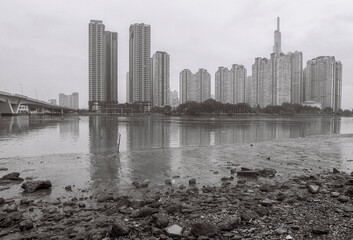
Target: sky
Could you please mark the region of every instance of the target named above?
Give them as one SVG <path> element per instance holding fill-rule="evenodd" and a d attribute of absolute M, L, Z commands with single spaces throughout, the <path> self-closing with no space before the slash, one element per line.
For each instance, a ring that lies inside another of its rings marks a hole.
<path fill-rule="evenodd" d="M 283 53 L 298 51 L 303 52 L 303 62 L 319 56 L 333 56 L 343 64 L 342 109 L 353 109 L 353 1 L 347 0 L 218 0 L 99 0 L 1 0 L 0 5 L 0 91 L 22 94 L 42 100 L 57 99 L 60 92 L 67 94 L 79 91 L 80 99 L 80 108 L 87 108 L 88 102 L 88 25 L 91 19 L 102 20 L 107 31 L 118 32 L 118 102 L 126 102 L 126 74 L 128 70 L 129 30 L 130 24 L 143 23 L 151 25 L 151 55 L 157 51 L 165 51 L 170 54 L 170 89 L 179 91 L 179 72 L 188 67 L 194 74 L 200 68 L 206 68 L 211 75 L 212 93 L 214 92 L 214 76 L 219 66 L 231 68 L 231 64 L 243 64 L 247 69 L 248 75 L 251 75 L 251 67 L 256 57 L 271 57 L 277 15 L 281 20 L 282 48 Z"/>

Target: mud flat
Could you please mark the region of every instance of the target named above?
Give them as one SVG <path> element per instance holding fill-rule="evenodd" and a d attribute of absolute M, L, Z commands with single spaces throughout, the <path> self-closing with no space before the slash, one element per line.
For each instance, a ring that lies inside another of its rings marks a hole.
<path fill-rule="evenodd" d="M 353 135 L 336 135 L 311 137 L 299 139 L 277 140 L 247 144 L 171 149 L 168 154 L 180 156 L 181 151 L 187 164 L 179 161 L 179 167 L 171 168 L 168 175 L 145 179 L 146 175 L 138 174 L 121 184 L 128 185 L 129 191 L 117 191 L 116 186 L 100 185 L 95 182 L 81 186 L 76 186 L 74 177 L 65 181 L 51 172 L 46 175 L 37 170 L 37 164 L 31 166 L 34 170 L 29 173 L 25 167 L 19 169 L 17 174 L 14 168 L 19 165 L 5 159 L 0 166 L 0 239 L 207 239 L 351 239 L 353 234 L 353 178 L 351 174 Z M 165 156 L 164 150 L 134 152 L 135 157 Z M 66 163 L 69 174 L 78 173 L 84 169 L 76 166 L 73 171 Z M 198 159 L 213 159 L 208 161 L 195 161 Z M 55 166 L 60 174 L 60 165 Z M 71 181 L 69 185 L 62 184 Z"/>

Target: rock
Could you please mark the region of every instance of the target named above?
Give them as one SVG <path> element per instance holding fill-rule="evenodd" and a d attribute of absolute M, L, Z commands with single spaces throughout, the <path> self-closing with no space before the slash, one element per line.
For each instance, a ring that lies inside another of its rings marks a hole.
<path fill-rule="evenodd" d="M 273 205 L 273 201 L 269 199 L 265 198 L 267 199 L 265 199 L 261 201 L 260 202 L 261 205 L 264 206 L 272 206 Z"/>
<path fill-rule="evenodd" d="M 71 193 L 72 189 L 72 186 L 70 185 L 66 186 L 65 189 L 66 191 L 70 191 Z"/>
<path fill-rule="evenodd" d="M 118 208 L 125 207 L 129 207 L 131 203 L 131 201 L 129 199 L 125 198 L 120 198 L 117 203 L 116 206 Z"/>
<path fill-rule="evenodd" d="M 222 231 L 230 231 L 237 227 L 240 223 L 240 218 L 235 216 L 232 216 L 234 217 L 224 219 L 218 226 L 218 229 Z"/>
<path fill-rule="evenodd" d="M 290 235 L 287 235 L 285 239 L 288 240 L 292 240 L 294 238 Z"/>
<path fill-rule="evenodd" d="M 145 201 L 141 199 L 135 199 L 131 201 L 130 207 L 134 208 L 132 209 L 137 209 L 143 207 L 145 205 Z"/>
<path fill-rule="evenodd" d="M 349 195 L 353 195 L 353 187 L 348 187 L 346 190 L 347 194 Z"/>
<path fill-rule="evenodd" d="M 288 233 L 289 232 L 285 229 L 281 228 L 277 229 L 276 228 L 275 233 L 278 235 L 283 235 Z"/>
<path fill-rule="evenodd" d="M 142 207 L 144 208 L 139 209 L 134 212 L 133 212 L 131 216 L 135 218 L 140 218 L 149 216 L 155 213 L 158 213 L 159 211 L 159 209 L 147 207 Z"/>
<path fill-rule="evenodd" d="M 145 179 L 141 185 L 141 187 L 145 188 L 148 187 L 148 186 L 150 182 L 147 178 L 146 181 Z"/>
<path fill-rule="evenodd" d="M 249 221 L 253 219 L 257 219 L 259 216 L 255 211 L 248 209 L 244 209 L 246 210 L 241 210 L 240 214 L 241 216 L 241 220 L 244 221 L 248 222 Z"/>
<path fill-rule="evenodd" d="M 329 227 L 321 224 L 320 224 L 316 226 L 315 225 L 312 229 L 312 233 L 314 234 L 318 234 L 320 235 L 323 234 L 328 234 L 329 232 Z"/>
<path fill-rule="evenodd" d="M 172 180 L 170 179 L 166 179 L 165 182 L 166 185 L 172 185 Z"/>
<path fill-rule="evenodd" d="M 317 194 L 319 191 L 319 186 L 312 184 L 311 183 L 308 187 L 310 193 L 315 194 Z"/>
<path fill-rule="evenodd" d="M 140 183 L 136 181 L 132 182 L 132 185 L 137 188 L 141 188 L 142 187 Z"/>
<path fill-rule="evenodd" d="M 259 171 L 258 170 L 258 175 L 260 175 L 262 177 L 274 177 L 276 173 L 276 170 L 271 168 L 265 168 L 263 169 Z"/>
<path fill-rule="evenodd" d="M 331 196 L 333 197 L 337 197 L 341 194 L 338 192 L 331 192 Z"/>
<path fill-rule="evenodd" d="M 181 211 L 182 209 L 183 208 L 181 203 L 177 201 L 171 201 L 171 202 L 168 206 L 164 208 L 167 213 L 170 214 L 174 214 Z"/>
<path fill-rule="evenodd" d="M 166 228 L 165 229 L 166 234 L 171 237 L 176 238 L 181 238 L 182 236 L 182 234 L 183 228 L 177 224 L 172 224 L 174 225 L 169 226 Z"/>
<path fill-rule="evenodd" d="M 25 221 L 21 221 L 19 225 L 20 230 L 23 231 L 32 229 L 34 226 L 33 222 L 30 220 L 23 220 Z"/>
<path fill-rule="evenodd" d="M 285 193 L 281 192 L 279 192 L 276 196 L 276 200 L 279 201 L 283 201 L 287 196 Z"/>
<path fill-rule="evenodd" d="M 102 195 L 101 197 L 100 195 L 97 199 L 97 202 L 105 202 L 114 200 L 114 199 L 113 195 Z"/>
<path fill-rule="evenodd" d="M 235 169 L 231 169 L 231 173 L 232 175 L 237 173 L 237 170 Z"/>
<path fill-rule="evenodd" d="M 216 225 L 210 222 L 195 222 L 191 224 L 191 233 L 195 236 L 200 237 L 198 236 L 203 236 L 212 237 L 217 234 L 218 231 Z"/>
<path fill-rule="evenodd" d="M 0 171 L 7 171 L 9 169 L 7 168 L 0 168 Z"/>
<path fill-rule="evenodd" d="M 20 173 L 16 172 L 12 172 L 12 173 L 7 174 L 2 177 L 1 180 L 5 180 L 18 181 L 23 181 L 24 179 L 19 177 Z"/>
<path fill-rule="evenodd" d="M 121 222 L 117 221 L 115 221 L 112 226 L 111 229 L 110 233 L 110 237 L 114 237 L 125 236 L 129 234 L 130 229 Z"/>
<path fill-rule="evenodd" d="M 153 221 L 155 224 L 155 226 L 162 229 L 167 227 L 169 223 L 169 219 L 165 216 L 161 214 L 160 214 L 157 213 L 152 215 L 153 219 Z"/>
<path fill-rule="evenodd" d="M 270 186 L 267 184 L 263 184 L 261 185 L 260 185 L 259 189 L 261 190 L 259 191 L 265 192 L 269 192 L 270 190 Z"/>
<path fill-rule="evenodd" d="M 194 178 L 189 180 L 189 185 L 195 185 L 196 183 L 196 179 Z"/>
<path fill-rule="evenodd" d="M 353 185 L 353 178 L 349 178 L 349 180 L 348 178 L 345 184 L 348 185 Z"/>
<path fill-rule="evenodd" d="M 5 203 L 5 199 L 4 198 L 0 198 L 0 205 L 3 205 Z"/>
<path fill-rule="evenodd" d="M 350 198 L 349 197 L 340 195 L 338 198 L 338 201 L 342 202 L 340 203 L 345 203 L 349 201 Z"/>
<path fill-rule="evenodd" d="M 31 181 L 23 183 L 21 187 L 23 188 L 25 192 L 27 192 L 31 193 L 40 189 L 46 189 L 51 188 L 52 185 L 50 181 L 49 180 L 43 181 L 37 180 L 39 181 Z"/>
<path fill-rule="evenodd" d="M 13 212 L 11 213 L 0 213 L 0 228 L 10 227 L 15 225 L 21 220 L 22 216 L 23 215 L 19 212 Z"/>
<path fill-rule="evenodd" d="M 32 202 L 35 201 L 30 199 L 24 198 L 20 200 L 20 204 L 23 205 L 27 205 Z"/>
<path fill-rule="evenodd" d="M 341 172 L 335 168 L 333 168 L 333 173 L 335 174 L 339 174 Z"/>
<path fill-rule="evenodd" d="M 238 173 L 237 171 L 237 176 L 239 177 L 243 177 L 256 178 L 258 176 L 258 172 L 256 171 L 239 171 Z"/>

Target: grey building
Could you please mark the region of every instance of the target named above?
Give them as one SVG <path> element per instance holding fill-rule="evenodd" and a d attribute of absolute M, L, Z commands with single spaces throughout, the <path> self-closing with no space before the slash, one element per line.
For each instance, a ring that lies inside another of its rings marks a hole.
<path fill-rule="evenodd" d="M 196 89 L 195 90 L 195 98 L 197 102 L 202 102 L 210 98 L 211 98 L 211 76 L 206 69 L 200 68 L 194 75 L 194 81 Z"/>
<path fill-rule="evenodd" d="M 192 72 L 189 69 L 185 69 L 181 71 L 179 75 L 179 85 L 180 91 L 179 89 L 180 95 L 180 102 L 183 103 L 188 102 L 186 101 L 191 101 L 190 98 L 193 93 L 192 86 L 193 76 Z"/>
<path fill-rule="evenodd" d="M 151 48 L 151 29 L 149 25 L 143 23 L 139 24 L 135 23 L 137 24 L 130 25 L 129 34 L 130 32 L 129 39 L 129 87 L 128 85 L 129 92 L 128 96 L 129 96 L 128 102 L 142 102 L 151 103 L 151 58 L 150 54 Z"/>
<path fill-rule="evenodd" d="M 233 99 L 232 103 L 234 104 L 247 102 L 247 86 L 248 88 L 247 79 L 247 71 L 245 67 L 243 65 L 233 64 L 231 70 L 230 69 L 231 87 L 232 92 L 231 94 L 233 95 Z"/>
<path fill-rule="evenodd" d="M 117 47 L 118 45 L 118 37 L 116 32 L 104 31 L 104 65 L 105 69 L 104 73 L 105 93 L 105 102 L 118 102 L 118 88 L 117 81 L 118 67 L 117 69 L 118 63 L 118 57 L 117 59 L 118 51 Z"/>
<path fill-rule="evenodd" d="M 311 101 L 321 103 L 322 109 L 329 107 L 333 109 L 333 111 L 337 111 L 341 109 L 342 87 L 342 65 L 340 61 L 336 61 L 334 56 L 323 56 L 307 61 L 305 72 L 304 85 L 304 101 Z"/>
<path fill-rule="evenodd" d="M 60 93 L 59 96 L 59 106 L 62 106 L 75 109 L 79 109 L 79 94 L 78 92 L 74 92 L 70 95 L 67 95 L 63 93 Z M 51 104 L 55 104 L 57 103 L 53 103 Z"/>
<path fill-rule="evenodd" d="M 105 31 L 105 26 L 101 20 L 91 20 L 89 24 L 89 96 L 89 109 L 95 111 L 100 109 L 100 106 L 106 102 L 117 102 L 117 73 L 118 69 L 117 64 L 117 47 L 118 41 L 116 32 L 111 32 Z"/>
<path fill-rule="evenodd" d="M 159 107 L 167 105 L 170 105 L 170 57 L 168 53 L 160 51 L 157 51 L 153 56 L 151 62 L 152 62 L 151 66 L 152 66 L 151 70 L 152 78 L 152 102 L 151 106 L 153 107 L 157 106 Z"/>
<path fill-rule="evenodd" d="M 219 67 L 216 73 L 215 74 L 215 100 L 224 103 L 232 103 L 233 101 L 232 86 L 231 79 L 231 75 L 229 69 L 225 67 Z"/>
<path fill-rule="evenodd" d="M 103 48 L 105 26 L 102 21 L 98 20 L 91 20 L 89 24 L 89 109 L 93 110 L 94 103 L 97 103 L 105 100 L 105 96 L 104 92 L 105 88 L 104 83 L 104 46 Z"/>

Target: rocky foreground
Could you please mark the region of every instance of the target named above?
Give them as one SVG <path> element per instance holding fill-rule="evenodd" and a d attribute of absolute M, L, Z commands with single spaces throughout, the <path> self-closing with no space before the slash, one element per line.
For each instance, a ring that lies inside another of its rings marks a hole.
<path fill-rule="evenodd" d="M 314 175 L 306 174 L 282 180 L 276 177 L 276 171 L 272 169 L 253 170 L 243 168 L 239 169 L 230 169 L 229 176 L 221 177 L 218 186 L 199 186 L 195 179 L 190 179 L 188 186 L 174 186 L 171 179 L 165 180 L 166 190 L 157 192 L 149 191 L 149 181 L 131 183 L 137 190 L 145 193 L 143 199 L 109 193 L 100 196 L 82 197 L 70 199 L 60 198 L 48 202 L 37 197 L 37 192 L 46 191 L 52 187 L 50 181 L 26 181 L 16 173 L 5 174 L 0 180 L 1 188 L 7 188 L 20 183 L 26 194 L 20 194 L 18 200 L 0 198 L 0 239 L 7 239 L 148 239 L 312 239 L 353 239 L 353 176 L 336 170 Z M 71 186 L 67 186 L 65 191 L 80 191 Z"/>

